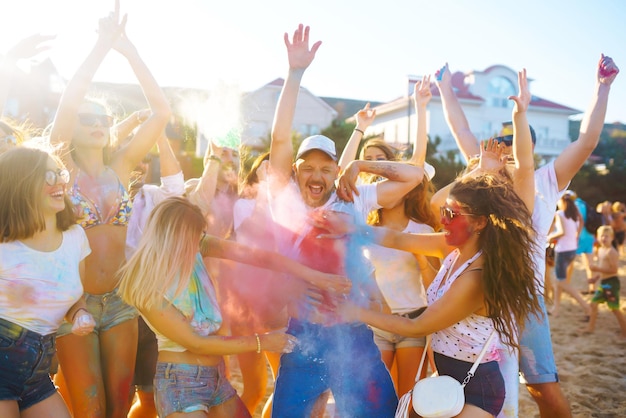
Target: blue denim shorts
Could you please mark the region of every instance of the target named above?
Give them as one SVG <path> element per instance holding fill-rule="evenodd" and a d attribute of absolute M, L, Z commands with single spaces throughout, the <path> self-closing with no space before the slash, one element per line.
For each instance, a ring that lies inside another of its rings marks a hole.
<path fill-rule="evenodd" d="M 520 372 L 526 384 L 537 384 L 559 382 L 557 371 L 552 345 L 550 329 L 543 296 L 538 294 L 540 309 L 539 317 L 532 314 L 525 320 L 525 326 L 520 338 Z"/>
<path fill-rule="evenodd" d="M 238 394 L 225 376 L 225 366 L 223 361 L 214 367 L 175 363 L 168 363 L 158 362 L 156 366 L 156 372 L 154 380 L 155 402 L 158 415 L 164 417 L 176 412 L 190 413 L 196 411 L 209 411 L 211 407 L 221 404 Z"/>
<path fill-rule="evenodd" d="M 504 403 L 505 395 L 505 383 L 497 361 L 491 361 L 489 362 L 481 363 L 476 370 L 475 374 L 464 388 L 465 398 L 465 403 L 476 406 L 490 413 L 496 417 L 501 410 Z M 436 352 L 434 354 L 435 364 L 440 375 L 447 375 L 452 377 L 462 383 L 471 368 L 473 363 L 467 362 L 446 356 Z"/>
<path fill-rule="evenodd" d="M 48 398 L 56 393 L 56 389 L 49 376 L 52 359 L 56 349 L 54 334 L 44 336 L 0 318 L 0 400 L 16 400 L 20 411 L 30 407 Z"/>
<path fill-rule="evenodd" d="M 573 262 L 576 256 L 576 249 L 571 251 L 557 252 L 555 254 L 555 274 L 557 280 L 562 281 L 566 279 L 567 271 L 568 266 Z"/>
<path fill-rule="evenodd" d="M 125 303 L 117 293 L 117 288 L 109 293 L 98 295 L 84 294 L 86 301 L 87 310 L 94 318 L 96 325 L 93 332 L 97 334 L 102 331 L 106 331 L 124 322 L 138 317 L 138 311 L 133 307 Z M 65 320 L 57 332 L 57 338 L 70 334 L 72 325 Z"/>

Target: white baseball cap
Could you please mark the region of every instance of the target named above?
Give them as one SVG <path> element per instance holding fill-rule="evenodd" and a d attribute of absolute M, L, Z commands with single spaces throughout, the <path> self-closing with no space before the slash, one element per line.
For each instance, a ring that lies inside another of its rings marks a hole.
<path fill-rule="evenodd" d="M 429 181 L 433 181 L 432 180 L 435 175 L 436 171 L 434 167 L 430 164 L 426 162 L 424 162 L 424 168 L 423 166 L 424 172 L 424 173 Z"/>
<path fill-rule="evenodd" d="M 321 135 L 314 135 L 308 137 L 303 140 L 298 149 L 296 157 L 296 160 L 301 158 L 303 154 L 313 150 L 318 150 L 322 151 L 332 158 L 335 162 L 337 159 L 335 144 L 331 139 L 325 136 Z"/>

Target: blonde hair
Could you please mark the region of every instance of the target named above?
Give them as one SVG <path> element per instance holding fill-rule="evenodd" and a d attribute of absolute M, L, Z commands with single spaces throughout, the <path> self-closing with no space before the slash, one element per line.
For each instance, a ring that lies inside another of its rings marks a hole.
<path fill-rule="evenodd" d="M 140 240 L 137 250 L 121 268 L 118 293 L 124 301 L 140 310 L 149 309 L 162 303 L 167 292 L 176 284 L 175 298 L 187 285 L 194 266 L 196 255 L 199 251 L 199 243 L 206 226 L 206 221 L 200 209 L 183 197 L 173 197 L 165 200 L 155 206 L 148 219 L 145 231 Z"/>
<path fill-rule="evenodd" d="M 603 225 L 599 227 L 598 228 L 596 232 L 596 236 L 599 237 L 606 231 L 608 231 L 613 238 L 614 236 L 614 229 L 609 225 Z"/>

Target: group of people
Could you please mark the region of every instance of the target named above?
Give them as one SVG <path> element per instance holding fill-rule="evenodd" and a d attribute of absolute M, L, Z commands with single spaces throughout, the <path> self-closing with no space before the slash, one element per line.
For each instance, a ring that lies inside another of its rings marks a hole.
<path fill-rule="evenodd" d="M 210 142 L 201 178 L 185 180 L 164 131 L 172 112 L 164 94 L 125 32 L 126 16 L 119 16 L 119 2 L 114 12 L 100 20 L 97 42 L 67 85 L 44 141 L 8 144 L 0 156 L 0 337 L 5 355 L 0 360 L 0 415 L 8 417 L 110 417 L 253 416 L 265 394 L 268 379 L 265 353 L 274 375 L 274 391 L 263 411 L 263 417 L 321 417 L 332 393 L 337 417 L 393 417 L 400 397 L 412 388 L 428 335 L 432 342 L 431 369 L 462 381 L 487 341 L 491 341 L 477 371 L 465 389 L 466 401 L 460 416 L 497 416 L 517 401 L 517 364 L 543 417 L 571 416 L 559 384 L 544 301 L 545 245 L 560 197 L 599 141 L 611 85 L 619 69 L 603 54 L 598 65 L 593 101 L 581 124 L 580 136 L 553 161 L 535 171 L 533 154 L 534 136 L 526 115 L 531 98 L 525 69 L 520 72 L 510 125 L 513 133 L 480 142 L 473 135 L 455 95 L 447 66 L 416 84 L 413 98 L 418 124 L 411 158 L 403 161 L 385 141 L 363 139 L 376 114 L 368 105 L 356 114 L 356 126 L 342 155 L 338 155 L 334 142 L 321 134 L 305 138 L 294 153 L 292 127 L 301 81 L 322 43 L 310 43 L 310 29 L 300 24 L 292 35 L 284 34 L 289 67 L 275 113 L 269 152 L 260 155 L 247 173 L 239 173 L 239 151 Z M 106 56 L 112 49 L 129 61 L 149 106 L 117 123 L 104 103 L 87 97 L 88 85 Z M 469 168 L 451 184 L 436 191 L 432 183 L 435 171 L 426 161 L 426 113 L 433 86 L 440 91 L 446 119 Z M 140 162 L 156 143 L 160 154 L 161 185 L 144 184 Z M 599 263 L 591 267 L 603 284 L 612 280 L 615 253 L 604 248 L 608 233 L 603 229 Z M 238 356 L 244 391 L 239 395 L 229 380 L 229 355 Z M 515 371 L 503 372 L 503 352 Z M 589 308 L 592 330 L 597 309 Z"/>

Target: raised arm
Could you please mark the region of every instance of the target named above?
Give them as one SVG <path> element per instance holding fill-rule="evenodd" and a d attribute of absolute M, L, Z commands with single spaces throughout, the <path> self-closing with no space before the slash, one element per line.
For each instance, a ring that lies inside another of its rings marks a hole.
<path fill-rule="evenodd" d="M 424 166 L 426 155 L 428 141 L 427 130 L 427 107 L 432 97 L 432 93 L 430 89 L 430 76 L 428 75 L 416 83 L 414 87 L 413 100 L 416 112 L 417 124 L 416 134 L 414 138 L 413 153 L 409 161 L 411 163 L 420 167 Z"/>
<path fill-rule="evenodd" d="M 163 132 L 171 115 L 171 110 L 165 95 L 145 63 L 141 58 L 136 48 L 123 31 L 112 47 L 127 59 L 141 87 L 150 109 L 151 113 L 144 122 L 140 124 L 131 141 L 114 154 L 111 165 L 120 176 L 132 170 L 136 165 L 154 145 L 157 139 Z"/>
<path fill-rule="evenodd" d="M 603 128 L 611 85 L 620 71 L 611 58 L 602 54 L 598 64 L 593 98 L 581 122 L 580 131 L 578 139 L 567 146 L 554 162 L 559 190 L 563 190 L 589 157 L 597 145 Z"/>
<path fill-rule="evenodd" d="M 424 169 L 404 162 L 354 160 L 348 165 L 340 176 L 337 191 L 338 196 L 342 199 L 348 201 L 353 201 L 353 193 L 359 194 L 356 183 L 359 173 L 365 172 L 383 177 L 387 179 L 376 183 L 377 196 L 378 204 L 382 207 L 393 207 L 399 203 L 405 195 L 420 183 L 423 178 Z"/>
<path fill-rule="evenodd" d="M 211 208 L 211 204 L 214 198 L 216 191 L 218 175 L 222 162 L 221 160 L 223 148 L 219 146 L 210 139 L 205 153 L 204 160 L 204 168 L 201 176 L 193 189 L 188 194 L 188 199 L 199 207 L 205 216 L 209 215 Z"/>
<path fill-rule="evenodd" d="M 526 73 L 526 69 L 518 72 L 518 81 L 519 95 L 508 97 L 515 102 L 512 113 L 513 132 L 513 141 L 512 145 L 515 164 L 515 168 L 513 171 L 514 189 L 518 195 L 524 202 L 530 212 L 533 212 L 535 196 L 534 169 L 534 160 L 532 138 L 529 124 L 527 118 L 527 111 L 531 98 Z"/>
<path fill-rule="evenodd" d="M 50 144 L 60 147 L 60 153 L 68 169 L 72 172 L 75 165 L 70 152 L 70 146 L 78 116 L 78 110 L 84 99 L 94 75 L 114 43 L 123 32 L 126 22 L 126 15 L 120 21 L 119 10 L 119 0 L 116 0 L 116 10 L 105 18 L 99 20 L 98 39 L 87 57 L 68 83 L 61 97 L 52 126 L 50 134 Z"/>
<path fill-rule="evenodd" d="M 477 139 L 471 131 L 469 124 L 452 86 L 452 77 L 447 64 L 438 72 L 436 85 L 439 89 L 445 118 L 448 125 L 451 130 L 459 148 L 465 158 L 466 162 L 469 161 L 469 157 L 479 153 L 479 144 Z"/>
<path fill-rule="evenodd" d="M 355 116 L 356 122 L 356 126 L 349 139 L 343 151 L 338 163 L 340 167 L 346 167 L 351 162 L 356 159 L 359 146 L 364 137 L 364 133 L 374 120 L 376 115 L 376 111 L 370 108 L 370 103 L 367 103 L 365 107 L 357 112 Z"/>
<path fill-rule="evenodd" d="M 309 49 L 309 27 L 300 24 L 293 35 L 292 41 L 289 40 L 289 35 L 285 32 L 284 41 L 287 49 L 289 68 L 278 102 L 272 127 L 270 153 L 270 170 L 278 186 L 286 184 L 291 176 L 293 160 L 293 146 L 291 140 L 292 125 L 301 81 L 305 71 L 313 60 L 322 41 L 318 41 Z"/>
<path fill-rule="evenodd" d="M 16 64 L 21 60 L 29 59 L 50 48 L 45 42 L 53 40 L 56 36 L 46 36 L 39 34 L 35 34 L 21 40 L 7 51 L 0 66 L 0 116 L 4 115 L 4 108 L 16 68 Z"/>

